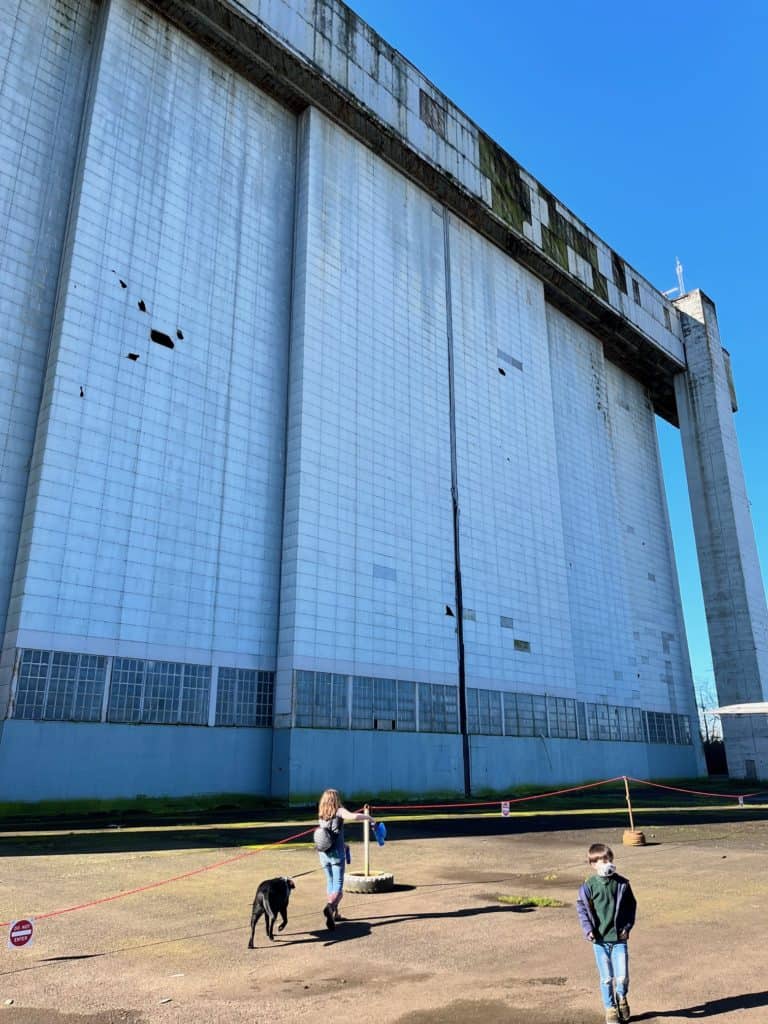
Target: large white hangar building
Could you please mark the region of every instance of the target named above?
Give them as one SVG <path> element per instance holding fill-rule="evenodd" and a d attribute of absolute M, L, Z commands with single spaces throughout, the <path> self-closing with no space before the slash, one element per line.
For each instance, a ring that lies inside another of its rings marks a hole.
<path fill-rule="evenodd" d="M 657 444 L 654 415 L 680 423 L 721 702 L 767 699 L 765 603 L 732 418 L 732 389 L 712 303 L 698 291 L 670 303 L 339 0 L 8 0 L 0 28 L 2 469 L 0 475 L 0 800 L 237 792 L 301 799 L 331 784 L 358 791 L 452 791 L 612 776 L 692 776 L 704 769 Z M 768 774 L 763 727 L 726 731 L 733 774 Z"/>

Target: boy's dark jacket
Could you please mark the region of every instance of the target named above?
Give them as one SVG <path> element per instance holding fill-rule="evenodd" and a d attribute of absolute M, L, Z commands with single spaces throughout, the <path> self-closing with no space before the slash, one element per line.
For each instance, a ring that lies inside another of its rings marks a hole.
<path fill-rule="evenodd" d="M 613 877 L 618 883 L 614 918 L 614 922 L 617 934 L 630 931 L 634 924 L 637 904 L 628 879 L 616 873 Z M 577 911 L 582 928 L 587 938 L 591 932 L 599 939 L 599 926 L 586 880 L 579 890 L 577 901 Z"/>

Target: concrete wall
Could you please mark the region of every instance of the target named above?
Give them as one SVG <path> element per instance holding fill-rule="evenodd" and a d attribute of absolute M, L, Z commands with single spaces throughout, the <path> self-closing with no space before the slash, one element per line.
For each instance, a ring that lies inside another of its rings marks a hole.
<path fill-rule="evenodd" d="M 623 774 L 643 779 L 685 777 L 697 770 L 688 747 L 602 742 L 598 745 L 551 738 L 507 738 L 491 736 L 473 736 L 471 740 L 472 773 L 475 789 L 488 788 L 503 792 L 530 781 L 529 764 L 537 764 L 537 783 L 544 786 L 614 777 Z"/>
<path fill-rule="evenodd" d="M 616 702 L 695 715 L 694 698 L 652 409 L 642 387 L 630 376 L 606 361 L 598 340 L 553 309 L 547 309 L 559 480 L 564 535 L 573 649 L 578 693 L 587 699 Z"/>
<path fill-rule="evenodd" d="M 119 725 L 115 724 L 19 721 L 11 719 L 3 723 L 0 738 L 0 801 L 34 802 L 44 800 L 131 798 L 139 794 L 149 796 L 182 796 L 196 794 L 235 793 L 270 794 L 271 729 L 213 729 L 204 727 Z"/>
<path fill-rule="evenodd" d="M 310 729 L 276 730 L 276 743 L 283 743 L 280 758 L 280 772 L 290 779 L 290 797 L 296 802 L 306 799 L 315 799 L 328 785 L 340 788 L 344 793 L 371 794 L 388 792 L 417 793 L 453 793 L 461 790 L 463 775 L 460 737 L 456 735 L 428 734 L 382 733 L 368 731 L 353 731 L 345 732 Z"/>
<path fill-rule="evenodd" d="M 51 329 L 57 284 L 93 45 L 98 23 L 98 5 L 92 0 L 11 0 L 4 4 L 0 26 L 0 116 L 3 154 L 0 178 L 0 240 L 2 244 L 2 270 L 0 274 L 0 437 L 0 587 L 0 639 L 4 633 Z M 0 709 L 6 705 L 0 678 Z"/>
<path fill-rule="evenodd" d="M 105 7 L 106 26 L 85 140 L 28 491 L 5 648 L 27 647 L 275 668 L 294 186 L 295 118 L 149 10 L 131 0 L 114 0 Z M 151 331 L 162 332 L 165 345 L 152 340 Z"/>
<path fill-rule="evenodd" d="M 445 606 L 453 603 L 453 542 L 451 522 L 443 217 L 424 194 L 321 115 L 309 110 L 302 125 L 298 186 L 297 243 L 291 352 L 288 449 L 277 704 L 278 715 L 290 713 L 292 669 L 301 668 L 443 682 L 456 682 L 455 624 L 445 616 Z"/>
<path fill-rule="evenodd" d="M 452 218 L 450 234 L 451 271 L 450 282 L 456 362 L 456 428 L 462 576 L 465 613 L 464 635 L 468 685 L 498 689 L 573 694 L 575 684 L 559 481 L 545 300 L 541 283 L 472 230 Z M 530 651 L 516 651 L 515 640 L 530 644 Z"/>

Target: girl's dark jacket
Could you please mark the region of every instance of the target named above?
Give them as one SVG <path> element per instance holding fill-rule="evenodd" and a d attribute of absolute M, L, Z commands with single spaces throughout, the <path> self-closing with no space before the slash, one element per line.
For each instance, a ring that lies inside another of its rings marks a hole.
<path fill-rule="evenodd" d="M 629 933 L 635 922 L 637 904 L 628 879 L 616 873 L 614 877 L 618 883 L 615 908 L 614 921 L 617 935 L 623 932 Z M 579 890 L 576 906 L 579 920 L 585 935 L 588 939 L 590 931 L 599 940 L 599 926 L 586 880 Z"/>

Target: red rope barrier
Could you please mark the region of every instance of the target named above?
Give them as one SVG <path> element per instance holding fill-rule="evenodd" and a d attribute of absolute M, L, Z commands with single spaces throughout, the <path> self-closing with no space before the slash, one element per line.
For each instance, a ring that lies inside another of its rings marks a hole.
<path fill-rule="evenodd" d="M 742 800 L 759 795 L 759 793 L 736 794 L 714 793 L 663 784 L 628 776 L 617 777 L 542 793 L 513 798 L 497 799 L 490 801 L 461 802 L 428 804 L 370 805 L 371 811 L 426 810 L 457 808 L 470 808 L 496 806 L 501 802 L 515 804 L 581 791 L 624 780 L 669 791 L 692 794 L 698 796 Z M 251 850 L 212 864 L 142 886 L 81 904 L 33 916 L 37 921 L 88 908 L 147 891 L 237 862 L 273 847 L 283 845 L 311 834 L 314 827 L 261 847 L 257 850 Z M 0 927 L 8 927 L 11 922 L 0 922 Z"/>
<path fill-rule="evenodd" d="M 666 790 L 708 797 L 717 797 L 727 799 L 742 800 L 760 795 L 757 793 L 735 794 L 721 793 L 714 793 L 666 785 L 632 777 L 627 777 L 628 781 Z"/>
<path fill-rule="evenodd" d="M 613 778 L 543 793 L 514 798 L 501 798 L 490 801 L 474 802 L 427 804 L 381 805 L 370 804 L 371 809 L 382 810 L 416 810 L 450 808 L 468 808 L 473 807 L 496 806 L 501 802 L 516 803 L 539 799 L 592 788 L 623 780 L 624 775 Z"/>
<path fill-rule="evenodd" d="M 171 877 L 129 890 L 77 905 L 42 914 L 35 914 L 31 915 L 36 921 L 61 915 L 99 905 L 156 888 L 222 867 L 236 862 L 262 852 L 266 849 L 284 844 L 312 833 L 315 828 L 311 828 L 270 844 L 266 844 L 258 850 L 250 850 L 218 862 Z M 8 927 L 10 922 L 0 922 L 0 927 Z"/>

